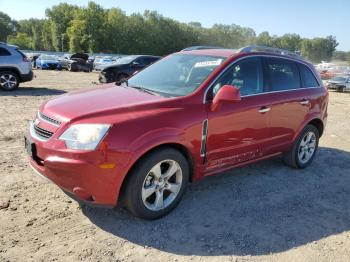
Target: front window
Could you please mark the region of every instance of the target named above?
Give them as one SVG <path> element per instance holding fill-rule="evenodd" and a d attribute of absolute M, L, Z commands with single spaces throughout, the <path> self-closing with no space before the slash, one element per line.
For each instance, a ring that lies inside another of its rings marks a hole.
<path fill-rule="evenodd" d="M 130 78 L 128 82 L 130 86 L 140 87 L 167 96 L 185 96 L 195 91 L 208 77 L 225 59 L 224 57 L 199 55 L 179 54 L 174 54 L 163 59 L 147 68 Z"/>
<path fill-rule="evenodd" d="M 209 99 L 212 99 L 222 86 L 226 85 L 230 85 L 240 89 L 240 95 L 244 96 L 256 94 L 263 92 L 262 71 L 261 63 L 260 58 L 247 58 L 230 67 L 216 82 L 213 86 L 212 93 L 209 93 Z"/>

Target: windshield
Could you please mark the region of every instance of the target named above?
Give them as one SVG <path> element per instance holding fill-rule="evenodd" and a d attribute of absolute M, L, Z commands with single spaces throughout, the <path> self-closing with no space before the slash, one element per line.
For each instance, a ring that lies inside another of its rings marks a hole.
<path fill-rule="evenodd" d="M 115 63 L 118 64 L 127 64 L 131 62 L 136 58 L 138 57 L 136 56 L 128 56 L 121 58 L 116 61 Z"/>
<path fill-rule="evenodd" d="M 131 86 L 144 88 L 162 94 L 170 96 L 184 96 L 193 92 L 205 81 L 211 72 L 226 59 L 222 57 L 199 55 L 179 54 L 175 54 L 165 58 L 143 70 L 129 79 L 127 83 Z"/>
<path fill-rule="evenodd" d="M 346 77 L 341 76 L 337 76 L 335 77 L 334 77 L 330 80 L 337 81 L 346 81 Z"/>
<path fill-rule="evenodd" d="M 40 58 L 42 60 L 54 61 L 58 60 L 58 57 L 54 56 L 45 55 L 41 55 Z"/>

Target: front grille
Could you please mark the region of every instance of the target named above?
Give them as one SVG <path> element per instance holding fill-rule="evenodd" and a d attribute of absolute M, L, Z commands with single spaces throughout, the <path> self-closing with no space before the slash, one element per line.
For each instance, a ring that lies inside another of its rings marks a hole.
<path fill-rule="evenodd" d="M 52 118 L 49 117 L 40 112 L 38 112 L 39 118 L 40 118 L 45 121 L 57 126 L 60 126 L 61 124 L 61 122 Z"/>
<path fill-rule="evenodd" d="M 53 135 L 53 132 L 43 129 L 35 125 L 34 126 L 34 130 L 37 135 L 43 138 L 48 139 Z"/>

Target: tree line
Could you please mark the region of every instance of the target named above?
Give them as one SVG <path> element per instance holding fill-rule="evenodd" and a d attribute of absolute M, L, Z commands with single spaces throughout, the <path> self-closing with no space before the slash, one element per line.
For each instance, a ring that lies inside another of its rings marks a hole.
<path fill-rule="evenodd" d="M 257 35 L 252 28 L 244 27 L 234 24 L 230 25 L 216 24 L 209 28 L 205 28 L 199 22 L 184 23 L 165 17 L 154 11 L 146 11 L 142 14 L 136 13 L 128 16 L 119 8 L 106 9 L 93 2 L 89 2 L 85 8 L 66 3 L 62 3 L 47 9 L 45 19 L 38 19 L 34 18 L 14 21 L 7 14 L 0 12 L 0 40 L 16 45 L 23 49 L 50 51 L 75 52 L 134 54 L 144 54 L 163 55 L 177 51 L 189 46 L 202 45 L 210 45 L 228 48 L 237 48 L 253 44 L 257 44 L 285 49 L 295 52 L 299 52 L 305 57 L 314 62 L 327 61 L 331 59 L 338 44 L 334 36 L 310 39 L 301 37 L 297 34 L 286 34 L 282 36 L 271 35 L 267 32 L 263 32 Z"/>

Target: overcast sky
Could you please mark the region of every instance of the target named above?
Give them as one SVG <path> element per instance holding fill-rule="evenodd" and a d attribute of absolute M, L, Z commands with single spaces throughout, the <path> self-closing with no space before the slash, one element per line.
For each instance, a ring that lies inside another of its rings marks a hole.
<path fill-rule="evenodd" d="M 296 33 L 308 38 L 319 37 L 324 37 L 328 35 L 334 35 L 339 43 L 338 50 L 350 51 L 350 0 L 334 0 L 330 1 L 310 0 L 210 0 L 187 0 L 183 1 L 165 0 L 96 0 L 95 2 L 106 8 L 115 7 L 119 7 L 128 14 L 136 12 L 142 12 L 145 10 L 155 10 L 165 16 L 170 17 L 182 22 L 198 21 L 204 26 L 209 27 L 216 23 L 231 24 L 236 24 L 253 28 L 258 34 L 263 31 L 267 31 L 271 34 L 282 35 L 285 33 Z M 68 2 L 72 4 L 82 5 L 86 5 L 89 1 L 81 0 L 60 1 L 58 0 L 0 0 L 0 11 L 7 13 L 14 19 L 34 18 L 45 18 L 45 9 L 61 2 Z"/>

